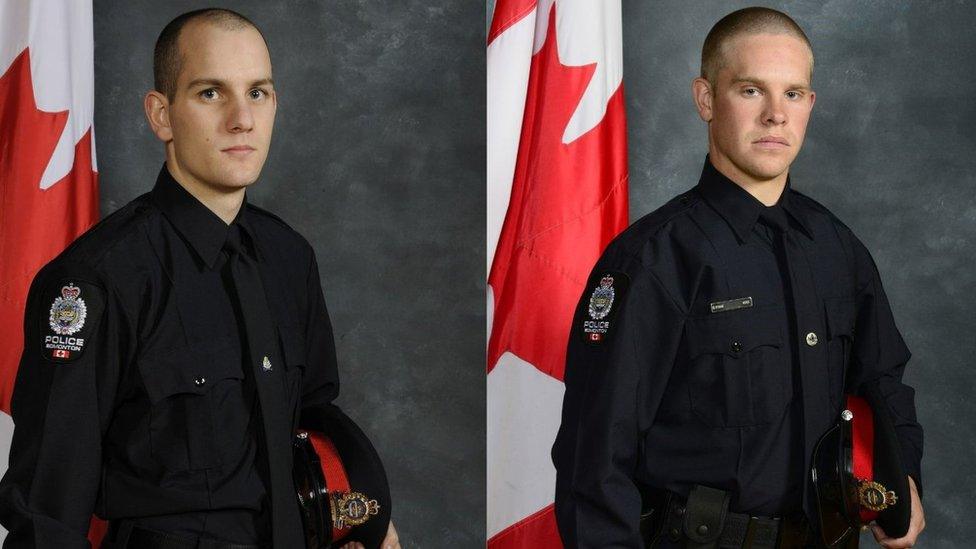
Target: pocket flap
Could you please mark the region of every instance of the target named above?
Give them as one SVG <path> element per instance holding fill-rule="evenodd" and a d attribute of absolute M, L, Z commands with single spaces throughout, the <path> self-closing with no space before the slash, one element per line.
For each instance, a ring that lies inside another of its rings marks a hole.
<path fill-rule="evenodd" d="M 692 358 L 705 353 L 721 353 L 736 356 L 760 346 L 780 347 L 781 343 L 780 327 L 777 314 L 778 308 L 749 309 L 711 314 L 703 317 L 691 317 L 686 319 L 685 326 L 688 350 Z"/>
<path fill-rule="evenodd" d="M 288 366 L 298 366 L 304 368 L 306 361 L 305 351 L 306 339 L 301 327 L 296 325 L 281 325 L 278 330 L 281 340 L 285 361 Z"/>
<path fill-rule="evenodd" d="M 828 339 L 832 339 L 839 336 L 853 336 L 854 332 L 854 299 L 850 297 L 843 297 L 839 298 L 828 298 L 824 300 Z"/>
<path fill-rule="evenodd" d="M 204 394 L 220 380 L 230 378 L 243 379 L 241 352 L 228 337 L 192 346 L 180 347 L 166 353 L 154 356 L 145 356 L 140 359 L 138 365 L 150 400 L 153 405 L 171 395 L 183 393 L 196 394 Z"/>

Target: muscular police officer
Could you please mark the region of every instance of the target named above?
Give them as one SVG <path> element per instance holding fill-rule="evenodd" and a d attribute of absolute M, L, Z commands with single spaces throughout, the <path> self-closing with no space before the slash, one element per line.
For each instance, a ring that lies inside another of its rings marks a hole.
<path fill-rule="evenodd" d="M 789 546 L 819 546 L 808 525 L 818 518 L 808 474 L 813 445 L 838 417 L 845 393 L 856 393 L 864 383 L 878 383 L 892 415 L 911 494 L 911 526 L 906 536 L 891 540 L 878 525 L 872 525 L 877 542 L 888 548 L 912 547 L 924 526 L 920 476 L 923 432 L 916 419 L 912 388 L 901 381 L 910 353 L 897 330 L 876 266 L 864 244 L 825 207 L 793 188 L 788 169 L 801 148 L 816 94 L 811 88 L 813 53 L 804 32 L 787 15 L 766 8 L 749 8 L 729 14 L 715 25 L 703 43 L 701 76 L 693 81 L 693 97 L 701 118 L 708 124 L 708 152 L 698 184 L 630 226 L 609 245 L 593 270 L 574 318 L 568 353 L 562 421 L 552 452 L 557 474 L 555 509 L 560 532 L 567 547 L 643 547 L 640 525 L 642 504 L 668 494 L 675 502 L 656 540 L 657 547 L 709 547 L 705 538 L 719 534 L 703 527 L 686 532 L 680 515 L 699 511 L 683 506 L 696 484 L 728 493 L 727 511 L 770 520 L 773 535 L 761 541 L 744 530 L 722 532 L 722 546 Z"/>
<path fill-rule="evenodd" d="M 279 218 L 247 201 L 246 188 L 255 183 L 267 157 L 277 105 L 269 53 L 261 32 L 245 17 L 227 10 L 209 9 L 184 14 L 167 25 L 157 41 L 154 59 L 155 89 L 145 96 L 145 112 L 153 132 L 165 145 L 165 162 L 152 189 L 98 223 L 36 274 L 27 298 L 25 344 L 11 404 L 15 428 L 8 470 L 0 485 L 0 521 L 9 532 L 3 547 L 86 548 L 91 514 L 110 521 L 105 547 L 296 548 L 306 545 L 291 477 L 291 436 L 305 410 L 330 406 L 339 389 L 333 338 L 314 252 L 308 242 Z M 383 547 L 400 547 L 391 523 Z"/>

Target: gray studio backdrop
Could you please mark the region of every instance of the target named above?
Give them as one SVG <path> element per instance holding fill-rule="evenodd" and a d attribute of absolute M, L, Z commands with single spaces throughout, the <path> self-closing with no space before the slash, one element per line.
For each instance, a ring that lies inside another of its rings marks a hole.
<path fill-rule="evenodd" d="M 280 215 L 314 245 L 334 328 L 340 367 L 341 392 L 337 402 L 365 429 L 385 462 L 393 494 L 393 517 L 404 547 L 474 547 L 483 543 L 485 527 L 484 224 L 485 199 L 484 36 L 478 23 L 484 6 L 470 2 L 333 2 L 249 0 L 226 4 L 255 21 L 269 41 L 279 105 L 270 156 L 259 182 L 248 191 L 249 200 Z M 152 48 L 163 25 L 180 13 L 208 5 L 195 2 L 96 2 L 94 14 L 95 58 L 95 122 L 103 217 L 151 188 L 163 160 L 162 146 L 149 131 L 141 106 L 143 93 L 152 87 Z"/>
<path fill-rule="evenodd" d="M 916 404 L 925 435 L 922 477 L 927 525 L 916 548 L 972 547 L 976 524 L 971 518 L 976 491 L 976 399 L 972 398 L 976 381 L 973 359 L 976 354 L 976 321 L 972 301 L 976 291 L 976 107 L 976 33 L 976 2 L 835 0 L 763 3 L 792 15 L 810 37 L 816 57 L 813 85 L 817 98 L 802 152 L 791 170 L 793 187 L 826 205 L 858 235 L 874 256 L 901 333 L 913 354 L 905 373 L 905 381 L 916 388 Z M 663 1 L 623 0 L 624 80 L 628 122 L 631 216 L 632 222 L 696 183 L 707 150 L 706 127 L 696 114 L 690 92 L 691 80 L 699 73 L 701 44 L 712 25 L 728 12 L 755 4 L 737 1 Z M 862 547 L 877 546 L 869 532 L 863 534 Z M 488 20 L 494 1 L 488 0 Z"/>

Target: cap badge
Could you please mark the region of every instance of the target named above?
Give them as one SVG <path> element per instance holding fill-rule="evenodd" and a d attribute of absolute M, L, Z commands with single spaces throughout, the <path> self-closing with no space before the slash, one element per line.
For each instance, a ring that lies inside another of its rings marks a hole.
<path fill-rule="evenodd" d="M 375 499 L 369 499 L 364 493 L 354 492 L 333 492 L 329 494 L 332 499 L 332 518 L 335 528 L 342 529 L 363 524 L 371 517 L 378 514 L 380 506 Z"/>
<path fill-rule="evenodd" d="M 859 480 L 857 490 L 860 505 L 875 512 L 879 512 L 897 503 L 897 497 L 894 491 L 889 491 L 881 484 L 875 481 Z"/>

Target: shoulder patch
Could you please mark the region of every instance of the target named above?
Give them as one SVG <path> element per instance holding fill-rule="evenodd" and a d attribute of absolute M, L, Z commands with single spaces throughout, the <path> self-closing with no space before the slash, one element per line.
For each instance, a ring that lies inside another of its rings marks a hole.
<path fill-rule="evenodd" d="M 48 307 L 47 314 L 40 314 L 42 339 L 41 344 L 41 354 L 50 361 L 59 363 L 72 362 L 82 357 L 85 347 L 91 344 L 90 337 L 104 310 L 104 292 L 97 286 L 81 280 L 63 278 L 56 284 L 47 289 L 39 306 Z"/>
<path fill-rule="evenodd" d="M 581 299 L 580 332 L 585 342 L 594 345 L 602 344 L 611 336 L 617 312 L 622 305 L 629 286 L 630 278 L 625 273 L 618 271 L 597 271 L 591 277 L 586 286 L 590 293 L 588 299 Z"/>

